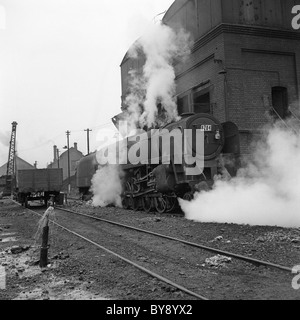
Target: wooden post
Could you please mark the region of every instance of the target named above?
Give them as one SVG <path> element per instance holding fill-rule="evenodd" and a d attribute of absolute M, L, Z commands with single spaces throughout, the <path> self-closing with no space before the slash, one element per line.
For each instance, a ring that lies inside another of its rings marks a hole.
<path fill-rule="evenodd" d="M 42 245 L 40 255 L 40 260 L 39 264 L 41 268 L 45 268 L 47 266 L 48 262 L 48 240 L 49 230 L 49 226 L 47 226 L 43 228 L 42 239 Z"/>
<path fill-rule="evenodd" d="M 48 220 L 48 216 L 46 217 L 45 226 L 43 227 L 42 236 L 42 244 L 40 254 L 40 260 L 39 264 L 41 268 L 45 268 L 47 266 L 48 262 L 48 241 L 49 231 Z"/>

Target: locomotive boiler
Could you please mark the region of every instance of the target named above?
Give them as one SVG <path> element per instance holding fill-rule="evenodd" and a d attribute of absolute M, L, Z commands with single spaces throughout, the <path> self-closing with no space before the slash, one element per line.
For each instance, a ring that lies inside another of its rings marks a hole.
<path fill-rule="evenodd" d="M 220 123 L 216 118 L 209 114 L 184 114 L 179 121 L 171 123 L 159 129 L 163 132 L 159 137 L 157 149 L 153 148 L 153 130 L 149 130 L 145 134 L 127 138 L 116 144 L 117 154 L 126 145 L 126 161 L 122 161 L 119 165 L 122 173 L 122 183 L 123 187 L 122 202 L 124 208 L 136 210 L 142 209 L 147 212 L 154 210 L 160 213 L 172 211 L 176 207 L 178 197 L 188 200 L 192 199 L 195 192 L 199 192 L 210 189 L 213 185 L 216 176 L 224 174 L 234 176 L 238 166 L 240 150 L 239 133 L 237 126 L 233 122 Z M 80 192 L 84 195 L 88 194 L 91 186 L 91 179 L 99 167 L 99 154 L 94 153 L 82 159 L 77 168 L 77 185 Z M 176 137 L 171 134 L 169 148 L 164 148 L 162 141 L 168 132 L 182 133 Z M 190 163 L 185 159 L 201 157 L 202 164 L 201 170 L 197 171 L 194 163 Z M 128 158 L 133 153 L 138 153 L 138 162 Z M 197 154 L 197 144 L 202 144 L 202 154 Z M 186 139 L 186 132 L 190 132 L 191 140 Z M 200 141 L 195 138 L 202 137 Z M 182 153 L 178 155 L 181 148 Z M 202 135 L 197 135 L 198 131 Z"/>

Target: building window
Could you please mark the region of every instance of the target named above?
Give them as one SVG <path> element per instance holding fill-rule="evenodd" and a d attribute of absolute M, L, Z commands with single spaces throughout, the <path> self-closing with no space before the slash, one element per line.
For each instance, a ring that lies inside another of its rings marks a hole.
<path fill-rule="evenodd" d="M 288 107 L 288 97 L 287 88 L 283 87 L 273 87 L 272 90 L 272 102 L 274 117 L 277 118 L 285 119 L 289 114 Z"/>
<path fill-rule="evenodd" d="M 199 113 L 206 113 L 210 114 L 211 112 L 210 97 L 210 93 L 208 92 L 204 93 L 202 92 L 198 92 L 193 95 L 193 99 L 194 113 L 198 114 Z"/>
<path fill-rule="evenodd" d="M 182 114 L 190 112 L 189 111 L 189 102 L 188 95 L 181 97 L 177 99 L 178 113 L 178 115 L 182 115 Z"/>

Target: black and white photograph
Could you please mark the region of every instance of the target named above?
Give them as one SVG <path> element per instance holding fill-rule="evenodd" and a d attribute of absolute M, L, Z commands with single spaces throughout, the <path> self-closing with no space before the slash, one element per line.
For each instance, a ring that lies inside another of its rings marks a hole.
<path fill-rule="evenodd" d="M 300 0 L 0 0 L 0 301 L 59 300 L 96 301 L 100 307 L 97 312 L 100 317 L 121 316 L 140 319 L 191 316 L 198 314 L 207 301 L 300 301 Z"/>

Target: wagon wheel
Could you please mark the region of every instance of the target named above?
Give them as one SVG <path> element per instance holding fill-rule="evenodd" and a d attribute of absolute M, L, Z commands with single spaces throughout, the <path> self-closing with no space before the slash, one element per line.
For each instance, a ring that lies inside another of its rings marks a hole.
<path fill-rule="evenodd" d="M 157 197 L 159 198 L 155 198 L 155 207 L 157 211 L 157 212 L 161 214 L 166 212 L 167 208 L 167 201 L 162 197 Z"/>
<path fill-rule="evenodd" d="M 152 200 L 152 198 L 148 196 L 146 196 L 142 198 L 142 200 L 143 210 L 148 213 L 152 210 L 153 205 Z"/>
<path fill-rule="evenodd" d="M 170 212 L 173 211 L 176 206 L 177 202 L 177 198 L 175 197 L 166 197 L 166 201 L 167 207 L 166 212 Z"/>
<path fill-rule="evenodd" d="M 183 198 L 183 200 L 190 201 L 192 201 L 194 198 L 193 194 L 189 192 L 190 193 L 186 193 Z"/>

